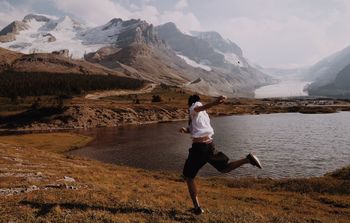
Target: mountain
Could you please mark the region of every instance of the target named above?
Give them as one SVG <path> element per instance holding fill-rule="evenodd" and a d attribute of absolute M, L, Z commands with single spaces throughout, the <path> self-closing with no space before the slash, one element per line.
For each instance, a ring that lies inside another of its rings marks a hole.
<path fill-rule="evenodd" d="M 348 71 L 348 69 L 344 69 L 350 64 L 350 46 L 334 54 L 323 59 L 308 69 L 304 74 L 305 78 L 309 80 L 313 81 L 308 90 L 311 95 L 328 96 L 337 96 L 337 95 L 341 96 L 346 89 L 344 88 L 345 86 L 340 83 L 340 80 L 344 80 L 345 75 Z M 340 87 L 339 89 L 336 87 Z"/>
<path fill-rule="evenodd" d="M 30 14 L 24 17 L 22 21 L 17 21 L 0 32 L 0 47 L 27 53 L 50 52 L 69 52 L 69 57 L 83 59 L 91 63 L 97 63 L 103 66 L 134 78 L 138 78 L 154 82 L 175 85 L 200 93 L 211 95 L 226 94 L 230 96 L 237 96 L 252 97 L 256 88 L 273 82 L 273 79 L 249 64 L 247 60 L 243 57 L 243 53 L 239 46 L 228 40 L 224 40 L 217 32 L 193 32 L 191 36 L 183 33 L 177 29 L 175 24 L 171 23 L 156 27 L 144 21 L 137 19 L 124 20 L 116 18 L 111 20 L 105 24 L 97 27 L 89 27 L 68 16 L 57 18 L 51 16 Z"/>
<path fill-rule="evenodd" d="M 15 36 L 17 33 L 18 35 L 20 31 L 25 30 L 29 28 L 29 25 L 23 22 L 19 21 L 15 21 L 13 22 L 0 31 L 0 42 L 10 42 L 15 40 Z"/>
<path fill-rule="evenodd" d="M 102 44 L 90 45 L 84 44 L 84 38 L 80 35 L 89 29 L 86 26 L 80 23 L 76 20 L 68 16 L 58 18 L 50 16 L 30 14 L 25 16 L 22 21 L 15 21 L 1 31 L 0 32 L 0 47 L 18 51 L 25 53 L 41 52 L 50 53 L 53 51 L 58 51 L 64 49 L 69 49 L 70 53 L 73 58 L 83 58 L 84 53 L 94 51 L 102 47 Z"/>
<path fill-rule="evenodd" d="M 197 85 L 199 88 L 208 83 L 207 89 L 222 89 L 232 95 L 237 94 L 237 92 L 253 92 L 257 88 L 261 86 L 273 83 L 274 79 L 253 67 L 243 55 L 241 48 L 236 44 L 231 41 L 223 39 L 220 34 L 216 32 L 192 32 L 192 35 L 188 35 L 181 32 L 174 23 L 167 23 L 155 28 L 161 39 L 162 39 L 187 63 L 192 66 L 199 67 L 212 73 L 216 74 L 201 78 L 200 81 L 196 81 L 190 84 L 193 85 Z"/>
<path fill-rule="evenodd" d="M 212 49 L 217 53 L 224 56 L 224 62 L 233 64 L 241 67 L 249 64 L 243 56 L 243 54 L 242 50 L 238 45 L 233 42 L 229 40 L 225 40 L 219 33 L 213 31 L 207 32 L 199 32 L 191 31 L 192 35 L 198 38 L 207 42 Z"/>
<path fill-rule="evenodd" d="M 219 50 L 220 52 L 227 53 L 233 53 L 237 55 L 242 57 L 243 55 L 242 49 L 236 44 L 230 40 L 226 40 L 218 33 L 213 31 L 205 32 L 192 31 L 191 34 L 201 39 L 205 40 L 210 43 L 211 46 L 215 49 Z"/>
<path fill-rule="evenodd" d="M 309 93 L 310 95 L 329 96 L 327 97 L 345 98 L 350 99 L 350 64 L 349 64 L 339 72 L 336 76 L 335 80 L 330 83 L 320 86 L 315 87 L 313 84 L 309 86 Z"/>
<path fill-rule="evenodd" d="M 309 68 L 305 73 L 304 75 L 307 80 L 310 80 L 315 81 L 313 86 L 321 86 L 330 83 L 335 80 L 335 79 L 337 75 L 343 68 L 349 64 L 350 64 L 350 46 L 334 54 L 323 59 L 314 65 Z"/>

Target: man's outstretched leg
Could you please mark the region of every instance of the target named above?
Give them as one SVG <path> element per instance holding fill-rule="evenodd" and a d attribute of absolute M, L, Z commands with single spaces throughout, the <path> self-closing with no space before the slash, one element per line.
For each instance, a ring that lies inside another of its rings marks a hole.
<path fill-rule="evenodd" d="M 198 215 L 203 213 L 204 212 L 202 208 L 200 206 L 197 195 L 197 190 L 196 185 L 194 179 L 186 177 L 186 182 L 188 187 L 189 193 L 191 197 L 194 207 L 193 212 Z"/>
<path fill-rule="evenodd" d="M 236 161 L 233 161 L 228 163 L 226 168 L 221 171 L 223 173 L 228 173 L 235 169 L 240 167 L 241 166 L 245 164 L 246 164 L 251 162 L 246 158 L 242 159 Z"/>
<path fill-rule="evenodd" d="M 235 161 L 233 161 L 227 164 L 227 167 L 220 172 L 225 173 L 227 173 L 245 164 L 249 163 L 255 166 L 256 166 L 261 169 L 262 167 L 261 163 L 260 162 L 257 157 L 251 154 L 248 154 L 246 158 Z"/>

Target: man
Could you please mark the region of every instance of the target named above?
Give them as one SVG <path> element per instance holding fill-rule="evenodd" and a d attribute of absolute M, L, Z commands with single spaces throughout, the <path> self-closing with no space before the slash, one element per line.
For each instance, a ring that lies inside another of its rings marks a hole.
<path fill-rule="evenodd" d="M 201 168 L 208 162 L 219 171 L 222 173 L 227 173 L 245 164 L 249 163 L 260 168 L 262 168 L 261 164 L 256 156 L 249 154 L 244 158 L 239 160 L 229 162 L 229 158 L 224 153 L 216 151 L 214 147 L 213 140 L 214 131 L 210 123 L 209 116 L 205 110 L 224 102 L 227 96 L 220 96 L 213 102 L 203 105 L 200 101 L 200 97 L 197 95 L 193 95 L 188 98 L 189 114 L 189 127 L 180 129 L 180 133 L 190 133 L 192 138 L 192 148 L 189 149 L 189 154 L 184 166 L 183 172 L 194 207 L 192 210 L 195 214 L 200 214 L 204 212 L 199 203 L 197 195 L 197 190 L 194 179 Z"/>

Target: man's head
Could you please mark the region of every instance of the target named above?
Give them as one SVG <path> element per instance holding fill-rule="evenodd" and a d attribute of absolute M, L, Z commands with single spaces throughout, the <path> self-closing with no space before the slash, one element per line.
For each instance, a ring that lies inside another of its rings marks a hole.
<path fill-rule="evenodd" d="M 191 95 L 192 96 L 189 96 L 188 100 L 188 104 L 189 108 L 193 103 L 200 101 L 200 97 L 197 95 Z"/>

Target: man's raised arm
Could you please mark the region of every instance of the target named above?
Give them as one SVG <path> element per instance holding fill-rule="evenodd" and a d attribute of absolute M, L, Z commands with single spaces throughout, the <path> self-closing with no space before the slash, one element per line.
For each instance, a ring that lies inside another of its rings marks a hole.
<path fill-rule="evenodd" d="M 194 108 L 194 111 L 198 112 L 206 110 L 216 105 L 221 104 L 227 99 L 227 97 L 223 95 L 221 96 L 220 96 L 214 101 L 206 104 L 202 106 L 198 106 Z"/>

